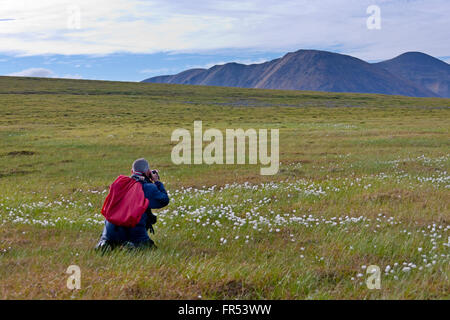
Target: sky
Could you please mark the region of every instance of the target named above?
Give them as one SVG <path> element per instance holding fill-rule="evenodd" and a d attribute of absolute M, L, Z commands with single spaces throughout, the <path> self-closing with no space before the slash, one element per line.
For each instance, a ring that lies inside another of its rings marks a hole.
<path fill-rule="evenodd" d="M 351 55 L 370 62 L 374 62 L 392 58 L 407 51 L 421 51 L 450 63 L 450 0 L 227 0 L 70 0 L 0 0 L 0 75 L 29 76 L 128 81 L 140 81 L 149 77 L 166 74 L 174 74 L 190 68 L 208 68 L 216 64 L 235 62 L 247 64 L 260 63 L 280 57 L 287 53 L 301 49 L 312 49 L 325 50 Z"/>

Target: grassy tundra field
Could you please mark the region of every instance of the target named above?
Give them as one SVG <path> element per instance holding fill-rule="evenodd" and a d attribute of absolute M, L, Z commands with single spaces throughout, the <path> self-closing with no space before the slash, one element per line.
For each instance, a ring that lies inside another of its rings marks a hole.
<path fill-rule="evenodd" d="M 414 98 L 381 95 L 324 93 L 73 80 L 0 77 L 0 298 L 5 299 L 300 299 L 450 299 L 450 209 L 450 99 Z M 128 174 L 133 159 L 144 156 L 159 170 L 171 197 L 170 206 L 154 212 L 158 215 L 154 238 L 158 250 L 132 252 L 124 250 L 102 255 L 93 250 L 102 230 L 101 207 L 110 183 L 120 174 Z M 203 129 L 280 128 L 280 170 L 275 176 L 260 176 L 260 165 L 174 165 L 171 161 L 171 132 L 184 127 L 192 132 L 194 120 L 203 120 Z M 78 265 L 81 269 L 81 289 L 73 292 L 66 287 L 68 265 Z M 381 289 L 369 290 L 366 285 L 368 265 L 378 265 L 381 271 Z"/>

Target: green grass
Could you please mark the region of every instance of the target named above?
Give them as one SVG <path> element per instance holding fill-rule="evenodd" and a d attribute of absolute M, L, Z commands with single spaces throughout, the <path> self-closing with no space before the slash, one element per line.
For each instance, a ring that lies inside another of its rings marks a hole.
<path fill-rule="evenodd" d="M 71 299 L 164 299 L 168 298 L 207 299 L 448 299 L 450 290 L 449 244 L 450 230 L 449 195 L 450 99 L 248 89 L 73 80 L 0 77 L 0 299 Z M 170 206 L 154 212 L 159 215 L 154 238 L 159 250 L 143 252 L 117 251 L 103 256 L 92 250 L 102 230 L 100 210 L 109 185 L 118 174 L 128 174 L 133 159 L 144 156 L 159 170 L 171 197 Z M 273 176 L 260 176 L 260 165 L 174 165 L 171 161 L 171 132 L 177 128 L 193 129 L 193 120 L 203 120 L 203 128 L 280 128 L 280 172 Z M 66 288 L 66 268 L 73 263 L 81 267 L 83 288 L 75 293 Z M 381 290 L 369 290 L 364 283 L 367 278 L 364 266 L 377 265 L 382 269 Z M 388 265 L 393 271 L 383 272 Z"/>

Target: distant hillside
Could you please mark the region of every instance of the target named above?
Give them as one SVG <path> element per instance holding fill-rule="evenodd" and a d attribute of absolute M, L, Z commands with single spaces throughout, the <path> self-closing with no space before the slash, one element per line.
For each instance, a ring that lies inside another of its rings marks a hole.
<path fill-rule="evenodd" d="M 376 64 L 392 73 L 409 80 L 417 85 L 427 89 L 442 97 L 450 97 L 450 65 L 445 62 L 423 53 L 419 52 L 408 52 L 390 60 L 384 61 Z"/>
<path fill-rule="evenodd" d="M 342 92 L 376 93 L 423 97 L 429 97 L 438 96 L 438 94 L 407 79 L 396 75 L 377 64 L 371 64 L 350 56 L 330 52 L 314 50 L 300 50 L 285 55 L 281 58 L 260 64 L 246 65 L 235 63 L 228 63 L 224 65 L 217 65 L 207 69 L 195 69 L 187 70 L 176 75 L 154 77 L 142 81 L 144 82 L 222 86 L 233 87 L 279 89 Z"/>

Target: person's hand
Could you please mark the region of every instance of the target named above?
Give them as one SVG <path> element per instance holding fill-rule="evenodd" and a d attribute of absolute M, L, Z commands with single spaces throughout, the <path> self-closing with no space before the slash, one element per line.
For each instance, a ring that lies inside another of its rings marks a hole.
<path fill-rule="evenodd" d="M 160 177 L 159 176 L 158 170 L 151 170 L 150 173 L 151 180 L 154 182 L 159 181 Z M 153 173 L 154 172 L 156 173 Z"/>

